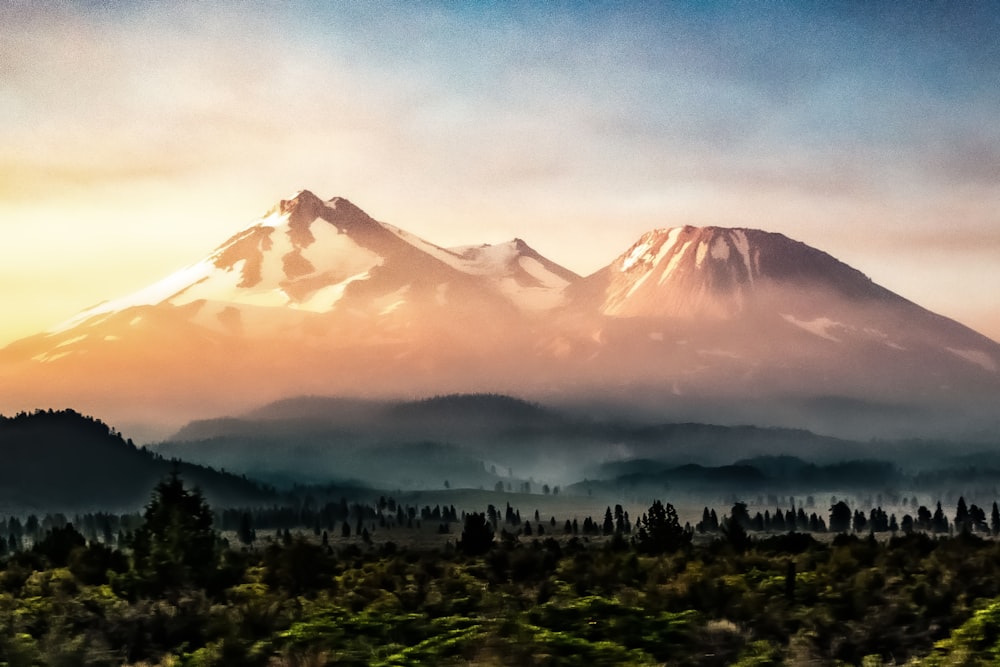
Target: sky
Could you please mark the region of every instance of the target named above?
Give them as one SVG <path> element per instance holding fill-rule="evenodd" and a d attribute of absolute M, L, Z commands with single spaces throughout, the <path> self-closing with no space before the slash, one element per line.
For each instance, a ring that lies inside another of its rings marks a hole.
<path fill-rule="evenodd" d="M 584 276 L 603 267 L 649 229 L 691 224 L 758 228 L 785 234 L 836 256 L 902 296 L 1000 340 L 1000 39 L 1000 6 L 993 3 L 717 2 L 632 3 L 318 2 L 0 2 L 0 345 L 54 326 L 95 303 L 127 294 L 201 258 L 280 200 L 305 187 L 323 198 L 346 197 L 375 217 L 445 246 L 523 239 L 544 255 Z"/>

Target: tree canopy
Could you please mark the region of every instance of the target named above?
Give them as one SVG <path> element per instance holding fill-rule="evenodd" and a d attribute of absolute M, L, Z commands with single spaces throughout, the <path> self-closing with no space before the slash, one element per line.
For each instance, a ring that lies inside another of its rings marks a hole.
<path fill-rule="evenodd" d="M 133 539 L 133 568 L 142 588 L 149 592 L 157 592 L 189 586 L 205 586 L 210 579 L 218 558 L 212 511 L 198 489 L 187 489 L 176 471 L 156 486 L 143 515 L 144 522 L 137 530 Z"/>

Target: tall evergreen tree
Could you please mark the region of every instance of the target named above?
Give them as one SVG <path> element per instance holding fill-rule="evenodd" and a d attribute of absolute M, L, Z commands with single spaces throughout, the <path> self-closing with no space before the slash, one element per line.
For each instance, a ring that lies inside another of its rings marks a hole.
<path fill-rule="evenodd" d="M 647 512 L 637 521 L 637 534 L 635 540 L 637 549 L 648 554 L 660 554 L 678 550 L 691 542 L 692 534 L 681 527 L 676 510 L 670 503 L 664 505 L 660 500 L 655 500 Z"/>
<path fill-rule="evenodd" d="M 940 501 L 938 501 L 936 508 L 931 521 L 933 533 L 944 533 L 948 532 L 949 524 L 947 518 L 944 514 Z"/>
<path fill-rule="evenodd" d="M 256 535 L 253 525 L 252 518 L 249 512 L 243 512 L 240 518 L 240 522 L 237 533 L 237 537 L 242 544 L 249 546 L 255 541 Z"/>
<path fill-rule="evenodd" d="M 494 531 L 491 523 L 484 514 L 473 512 L 466 515 L 464 527 L 457 546 L 460 551 L 468 555 L 479 555 L 488 552 L 493 543 Z"/>
<path fill-rule="evenodd" d="M 970 518 L 969 511 L 964 496 L 960 496 L 957 503 L 956 512 L 954 519 L 955 526 L 957 530 L 969 530 Z"/>
<path fill-rule="evenodd" d="M 843 501 L 839 501 L 831 507 L 830 511 L 829 528 L 831 532 L 842 533 L 848 532 L 851 527 L 852 513 L 848 505 Z"/>
<path fill-rule="evenodd" d="M 607 506 L 605 514 L 602 527 L 602 531 L 604 535 L 610 535 L 614 533 L 614 521 L 612 512 L 610 506 Z"/>
<path fill-rule="evenodd" d="M 215 573 L 218 554 L 211 510 L 199 491 L 186 489 L 176 471 L 155 487 L 150 503 L 146 506 L 143 523 L 136 531 L 132 541 L 133 555 L 133 569 L 142 587 L 149 591 L 163 591 L 189 586 L 204 587 Z"/>

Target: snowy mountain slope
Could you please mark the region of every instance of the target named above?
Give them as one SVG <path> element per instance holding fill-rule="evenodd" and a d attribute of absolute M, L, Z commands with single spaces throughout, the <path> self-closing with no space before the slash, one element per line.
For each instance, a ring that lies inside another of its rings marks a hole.
<path fill-rule="evenodd" d="M 803 345 L 781 346 L 787 338 L 808 339 L 825 351 L 857 344 L 870 345 L 889 355 L 918 350 L 953 361 L 958 357 L 990 373 L 1000 370 L 1000 345 L 953 321 L 930 312 L 874 283 L 866 276 L 825 253 L 779 234 L 747 229 L 684 227 L 649 232 L 609 265 L 566 289 L 577 312 L 600 313 L 604 318 L 655 321 L 652 339 L 681 338 L 663 331 L 662 321 L 668 321 L 675 333 L 709 327 L 700 337 L 718 342 L 720 333 L 734 327 L 730 351 L 715 349 L 713 354 L 734 357 L 755 338 L 787 355 L 794 356 Z M 809 350 L 808 356 L 822 356 L 818 350 Z"/>
<path fill-rule="evenodd" d="M 517 238 L 506 245 L 446 250 L 393 226 L 374 221 L 346 199 L 335 198 L 325 203 L 308 191 L 302 191 L 290 200 L 286 200 L 225 242 L 208 257 L 132 295 L 104 303 L 83 312 L 53 331 L 66 331 L 88 320 L 138 306 L 170 305 L 179 307 L 198 302 L 270 308 L 282 307 L 318 313 L 332 312 L 358 282 L 380 283 L 401 270 L 409 272 L 417 283 L 437 279 L 436 294 L 440 300 L 455 281 L 469 282 L 469 276 L 482 277 L 515 305 L 532 311 L 557 304 L 562 287 L 579 277 L 545 259 Z M 414 285 L 399 281 L 384 291 L 401 297 Z"/>
<path fill-rule="evenodd" d="M 887 406 L 892 420 L 909 411 L 956 414 L 959 407 L 984 415 L 1000 400 L 1000 345 L 957 323 L 922 309 L 825 253 L 777 234 L 748 229 L 682 227 L 650 231 L 603 269 L 583 279 L 538 254 L 519 238 L 503 244 L 444 248 L 370 217 L 343 197 L 323 200 L 304 190 L 251 223 L 200 261 L 137 293 L 97 305 L 51 331 L 18 341 L 0 351 L 0 411 L 69 404 L 125 421 L 171 414 L 183 421 L 233 411 L 292 394 L 410 397 L 439 393 L 497 391 L 540 399 L 593 400 L 712 421 L 698 410 L 708 407 L 755 422 L 825 428 L 788 411 L 794 403 Z"/>
<path fill-rule="evenodd" d="M 768 288 L 778 284 L 793 285 L 800 291 L 821 290 L 852 298 L 886 299 L 894 296 L 862 274 L 825 253 L 778 234 L 749 229 L 686 226 L 650 231 L 608 266 L 583 281 L 573 289 L 586 300 L 600 299 L 599 311 L 607 315 L 623 317 L 644 316 L 691 318 L 703 317 L 722 318 L 731 317 L 754 307 L 754 302 Z"/>

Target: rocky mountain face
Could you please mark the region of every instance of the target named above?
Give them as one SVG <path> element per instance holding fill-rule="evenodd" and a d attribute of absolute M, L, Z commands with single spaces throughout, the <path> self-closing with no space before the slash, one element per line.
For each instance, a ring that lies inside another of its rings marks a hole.
<path fill-rule="evenodd" d="M 194 418 L 236 412 L 284 396 L 304 394 L 403 398 L 455 392 L 503 392 L 544 400 L 669 418 L 793 425 L 853 435 L 933 427 L 989 428 L 1000 389 L 1000 345 L 963 326 L 918 307 L 825 253 L 780 235 L 756 230 L 685 227 L 650 231 L 602 270 L 583 278 L 538 254 L 520 239 L 497 245 L 442 248 L 394 226 L 376 221 L 343 197 L 325 201 L 304 190 L 230 238 L 206 258 L 137 293 L 92 307 L 58 328 L 14 343 L 0 352 L 0 411 L 69 404 L 128 423 L 157 420 L 173 425 Z"/>

